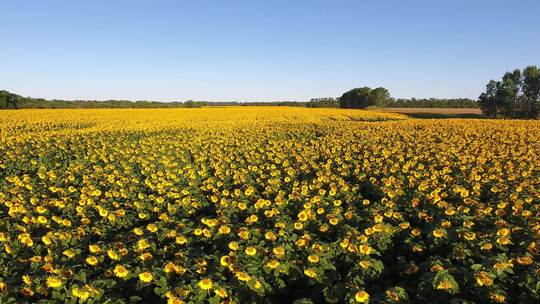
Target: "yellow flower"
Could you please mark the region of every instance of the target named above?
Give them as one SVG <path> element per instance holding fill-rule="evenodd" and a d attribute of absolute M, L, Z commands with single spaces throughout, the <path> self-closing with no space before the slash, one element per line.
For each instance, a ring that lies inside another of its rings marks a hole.
<path fill-rule="evenodd" d="M 502 236 L 498 238 L 497 238 L 496 242 L 499 244 L 503 245 L 507 245 L 511 243 L 510 237 L 509 239 L 507 236 Z"/>
<path fill-rule="evenodd" d="M 99 261 L 98 260 L 95 256 L 90 256 L 86 258 L 86 263 L 92 266 L 93 266 L 97 265 Z"/>
<path fill-rule="evenodd" d="M 32 247 L 34 244 L 33 240 L 28 236 L 23 236 L 20 240 L 22 244 L 23 244 L 29 247 Z"/>
<path fill-rule="evenodd" d="M 185 302 L 176 297 L 172 296 L 170 296 L 167 300 L 167 304 L 185 304 Z"/>
<path fill-rule="evenodd" d="M 142 239 L 137 242 L 137 249 L 138 251 L 142 251 L 150 247 L 150 245 L 146 239 Z"/>
<path fill-rule="evenodd" d="M 153 275 L 149 272 L 143 272 L 138 275 L 140 281 L 147 283 L 152 281 L 153 279 Z"/>
<path fill-rule="evenodd" d="M 487 272 L 483 271 L 476 275 L 476 281 L 479 286 L 492 286 L 493 284 L 493 279 L 492 279 L 489 277 Z"/>
<path fill-rule="evenodd" d="M 229 249 L 234 251 L 238 250 L 239 246 L 237 242 L 233 241 L 234 242 L 230 242 L 228 245 Z"/>
<path fill-rule="evenodd" d="M 139 236 L 143 235 L 144 233 L 144 232 L 141 228 L 137 227 L 138 228 L 134 228 L 134 230 L 133 230 L 136 235 Z"/>
<path fill-rule="evenodd" d="M 52 241 L 49 237 L 45 235 L 44 237 L 43 235 L 41 239 L 43 243 L 48 246 L 48 245 L 52 244 Z"/>
<path fill-rule="evenodd" d="M 317 255 L 309 255 L 308 257 L 308 261 L 311 263 L 318 263 L 320 259 L 319 258 Z"/>
<path fill-rule="evenodd" d="M 437 238 L 441 238 L 445 235 L 445 231 L 442 229 L 435 229 L 433 232 L 433 236 Z"/>
<path fill-rule="evenodd" d="M 123 278 L 124 278 L 129 274 L 129 270 L 127 270 L 124 266 L 120 265 L 116 265 L 113 271 L 116 277 Z"/>
<path fill-rule="evenodd" d="M 524 256 L 522 257 L 518 257 L 516 260 L 517 263 L 521 265 L 531 265 L 533 263 L 533 259 L 529 256 Z"/>
<path fill-rule="evenodd" d="M 370 297 L 368 293 L 362 290 L 356 293 L 354 298 L 355 298 L 356 301 L 360 303 L 368 303 L 369 301 L 369 297 Z"/>
<path fill-rule="evenodd" d="M 40 215 L 37 219 L 40 224 L 46 224 L 48 222 L 47 218 L 44 218 L 46 217 Z"/>
<path fill-rule="evenodd" d="M 74 257 L 76 255 L 75 252 L 70 249 L 64 251 L 61 253 L 70 259 Z"/>
<path fill-rule="evenodd" d="M 225 267 L 229 266 L 231 262 L 231 257 L 227 255 L 226 256 L 222 256 L 220 259 L 220 264 Z"/>
<path fill-rule="evenodd" d="M 245 249 L 245 253 L 250 256 L 252 256 L 256 254 L 257 253 L 257 249 L 251 246 L 250 246 Z"/>
<path fill-rule="evenodd" d="M 119 258 L 118 254 L 114 251 L 112 250 L 108 250 L 107 252 L 107 256 L 108 255 L 110 259 L 114 260 L 118 260 Z"/>
<path fill-rule="evenodd" d="M 46 278 L 46 283 L 49 288 L 58 288 L 62 286 L 63 284 L 62 280 L 59 278 L 54 276 L 50 276 Z"/>
<path fill-rule="evenodd" d="M 360 262 L 359 260 L 359 265 L 364 269 L 365 269 L 369 268 L 370 264 L 370 262 L 366 260 L 361 260 Z"/>
<path fill-rule="evenodd" d="M 156 232 L 158 229 L 156 225 L 152 223 L 151 223 L 147 225 L 147 230 L 152 233 Z"/>
<path fill-rule="evenodd" d="M 280 264 L 280 262 L 276 260 L 271 260 L 267 262 L 266 266 L 267 266 L 272 269 L 273 269 L 277 268 Z"/>
<path fill-rule="evenodd" d="M 229 234 L 231 230 L 228 226 L 222 226 L 218 229 L 220 234 Z"/>
<path fill-rule="evenodd" d="M 187 238 L 184 236 L 177 236 L 175 240 L 176 244 L 178 244 L 182 245 L 187 243 Z"/>
<path fill-rule="evenodd" d="M 360 245 L 359 248 L 360 253 L 367 255 L 371 254 L 373 250 L 369 245 L 362 244 L 364 245 Z"/>
<path fill-rule="evenodd" d="M 206 278 L 200 281 L 199 280 L 198 286 L 203 290 L 208 290 L 212 289 L 213 285 L 213 283 L 211 279 Z"/>
<path fill-rule="evenodd" d="M 223 288 L 219 288 L 214 291 L 217 296 L 221 298 L 227 297 L 227 291 Z"/>
<path fill-rule="evenodd" d="M 499 230 L 498 229 L 497 234 L 499 236 L 503 236 L 501 237 L 508 236 L 510 234 L 510 230 L 507 228 L 503 228 Z"/>
<path fill-rule="evenodd" d="M 506 298 L 505 295 L 498 293 L 490 293 L 489 296 L 490 299 L 497 303 L 504 303 L 506 302 Z"/>
<path fill-rule="evenodd" d="M 100 247 L 97 245 L 89 245 L 89 248 L 90 252 L 95 254 L 96 253 L 100 253 L 102 251 Z"/>
<path fill-rule="evenodd" d="M 72 295 L 82 300 L 80 301 L 83 302 L 87 299 L 89 298 L 90 294 L 87 290 L 75 287 L 73 287 L 71 293 L 72 291 Z"/>
<path fill-rule="evenodd" d="M 317 274 L 313 269 L 309 268 L 308 268 L 304 270 L 304 274 L 309 277 L 312 278 L 314 278 L 318 275 Z"/>
<path fill-rule="evenodd" d="M 237 279 L 241 281 L 249 281 L 251 278 L 247 273 L 243 272 L 237 272 L 236 275 Z"/>
<path fill-rule="evenodd" d="M 276 247 L 273 249 L 273 253 L 278 257 L 283 257 L 285 254 L 285 250 L 284 248 L 280 246 L 281 247 Z"/>
<path fill-rule="evenodd" d="M 453 288 L 453 284 L 451 282 L 444 280 L 440 282 L 439 283 L 436 287 L 436 289 L 441 290 L 448 290 Z"/>

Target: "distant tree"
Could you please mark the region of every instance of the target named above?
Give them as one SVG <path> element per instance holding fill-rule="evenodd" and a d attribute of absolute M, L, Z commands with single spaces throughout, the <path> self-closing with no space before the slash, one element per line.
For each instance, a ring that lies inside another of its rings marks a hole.
<path fill-rule="evenodd" d="M 1 91 L 0 92 L 0 106 L 4 108 L 8 108 L 12 107 L 16 109 L 18 109 L 17 103 L 19 100 L 20 96 L 17 95 L 4 90 L 3 90 Z"/>
<path fill-rule="evenodd" d="M 338 98 L 328 97 L 324 97 L 326 98 L 313 98 L 309 101 L 311 102 L 306 103 L 306 107 L 311 108 L 333 108 L 340 107 L 339 100 Z"/>
<path fill-rule="evenodd" d="M 518 102 L 520 95 L 521 81 L 522 83 L 521 72 L 518 68 L 512 72 L 513 73 L 508 72 L 503 76 L 502 81 L 498 88 L 497 94 L 497 98 L 499 105 L 499 111 L 503 116 L 508 117 L 516 117 L 518 108 Z"/>
<path fill-rule="evenodd" d="M 440 99 L 436 98 L 422 99 L 413 98 L 409 99 L 391 99 L 387 106 L 393 108 L 478 108 L 480 104 L 476 101 L 471 99 L 466 98 L 448 99 Z"/>
<path fill-rule="evenodd" d="M 183 104 L 185 108 L 198 108 L 202 106 L 192 100 L 187 100 L 189 101 L 185 101 Z"/>
<path fill-rule="evenodd" d="M 389 104 L 391 100 L 390 92 L 385 88 L 380 87 L 378 88 L 372 89 L 368 87 L 362 87 L 360 88 L 356 88 L 346 92 L 339 99 L 341 108 L 366 108 L 370 106 L 376 106 L 383 107 Z"/>
<path fill-rule="evenodd" d="M 540 71 L 535 65 L 524 68 L 523 72 L 517 69 L 512 72 L 505 73 L 501 81 L 497 81 L 491 80 L 486 87 L 486 91 L 479 96 L 479 104 L 485 116 L 493 118 L 499 117 L 516 118 L 537 118 L 539 113 L 540 105 Z"/>
<path fill-rule="evenodd" d="M 381 107 L 385 107 L 389 104 L 391 100 L 391 96 L 389 91 L 385 88 L 381 87 L 379 87 L 372 90 L 371 90 L 370 94 L 368 98 L 370 106 L 371 105 L 375 105 Z"/>
<path fill-rule="evenodd" d="M 497 107 L 498 109 L 497 100 L 497 92 L 499 85 L 500 87 L 500 82 L 492 80 L 486 85 L 486 92 L 482 93 L 479 97 L 479 101 L 480 107 L 484 115 L 491 118 L 497 118 Z"/>
<path fill-rule="evenodd" d="M 370 87 L 363 87 L 361 88 L 357 88 L 350 90 L 343 94 L 340 98 L 340 108 L 365 108 L 369 106 L 369 101 L 368 101 L 371 91 Z"/>
<path fill-rule="evenodd" d="M 529 66 L 524 69 L 523 74 L 523 82 L 522 86 L 523 96 L 522 102 L 520 108 L 520 112 L 523 116 L 531 118 L 534 117 L 538 117 L 540 109 L 540 69 L 535 66 Z"/>

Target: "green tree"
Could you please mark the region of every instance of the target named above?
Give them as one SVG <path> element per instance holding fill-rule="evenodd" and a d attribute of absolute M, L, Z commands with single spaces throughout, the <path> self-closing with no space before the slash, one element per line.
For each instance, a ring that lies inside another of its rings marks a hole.
<path fill-rule="evenodd" d="M 518 68 L 512 72 L 513 73 L 508 72 L 503 76 L 501 85 L 498 88 L 497 95 L 498 95 L 497 99 L 499 103 L 499 110 L 503 116 L 508 117 L 518 117 L 518 103 L 520 96 L 520 91 L 522 80 L 521 76 L 521 72 Z"/>
<path fill-rule="evenodd" d="M 538 116 L 540 108 L 540 69 L 535 66 L 529 66 L 524 69 L 523 74 L 523 82 L 522 86 L 523 96 L 523 101 L 520 108 L 520 113 L 525 117 L 530 118 L 534 118 Z"/>
<path fill-rule="evenodd" d="M 350 90 L 343 94 L 340 98 L 340 108 L 364 108 L 368 106 L 368 100 L 371 90 L 369 87 L 363 87 L 361 88 L 357 88 Z"/>
<path fill-rule="evenodd" d="M 499 85 L 500 87 L 500 82 L 492 80 L 486 85 L 486 92 L 482 93 L 479 97 L 479 101 L 480 107 L 484 115 L 491 118 L 496 118 L 498 110 L 497 99 L 497 92 Z"/>
<path fill-rule="evenodd" d="M 0 106 L 4 108 L 8 108 L 12 107 L 16 109 L 18 109 L 17 103 L 19 99 L 20 96 L 17 95 L 4 90 L 3 90 L 1 91 L 0 92 Z"/>
<path fill-rule="evenodd" d="M 367 87 L 363 87 L 350 90 L 343 94 L 339 99 L 340 107 L 343 108 L 366 108 L 370 106 L 385 106 L 389 103 L 391 99 L 389 91 L 387 89 L 380 87 L 372 90 L 371 88 Z"/>
<path fill-rule="evenodd" d="M 539 113 L 540 103 L 540 70 L 535 66 L 530 66 L 521 71 L 517 69 L 512 72 L 506 72 L 501 81 L 491 81 L 486 87 L 486 91 L 479 96 L 479 104 L 485 116 L 494 118 L 498 117 L 517 118 L 537 118 Z"/>
<path fill-rule="evenodd" d="M 369 104 L 382 107 L 386 107 L 390 102 L 391 101 L 391 97 L 390 93 L 387 89 L 382 87 L 380 87 L 373 89 L 370 93 L 369 100 Z"/>

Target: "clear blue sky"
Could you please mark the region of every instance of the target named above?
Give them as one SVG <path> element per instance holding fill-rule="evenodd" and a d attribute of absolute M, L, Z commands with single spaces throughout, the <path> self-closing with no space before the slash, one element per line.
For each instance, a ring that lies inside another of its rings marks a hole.
<path fill-rule="evenodd" d="M 394 97 L 467 97 L 476 98 L 490 79 L 500 78 L 505 71 L 532 64 L 540 65 L 540 1 L 463 0 L 327 1 L 228 0 L 218 1 L 142 1 L 96 0 L 82 1 L 0 0 L 0 87 L 25 96 L 68 99 L 195 100 L 247 100 L 256 101 L 287 100 L 306 100 L 312 97 L 338 96 L 350 88 L 362 86 L 385 86 Z"/>

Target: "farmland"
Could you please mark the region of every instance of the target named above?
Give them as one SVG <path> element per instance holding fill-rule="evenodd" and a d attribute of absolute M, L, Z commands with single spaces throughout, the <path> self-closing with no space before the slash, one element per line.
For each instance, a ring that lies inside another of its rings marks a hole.
<path fill-rule="evenodd" d="M 218 107 L 193 109 L 8 110 L 0 112 L 0 303 L 270 303 L 538 303 L 540 299 L 540 262 L 538 252 L 540 232 L 540 122 L 532 120 L 414 119 L 402 114 L 362 110 L 289 108 L 285 107 Z"/>

